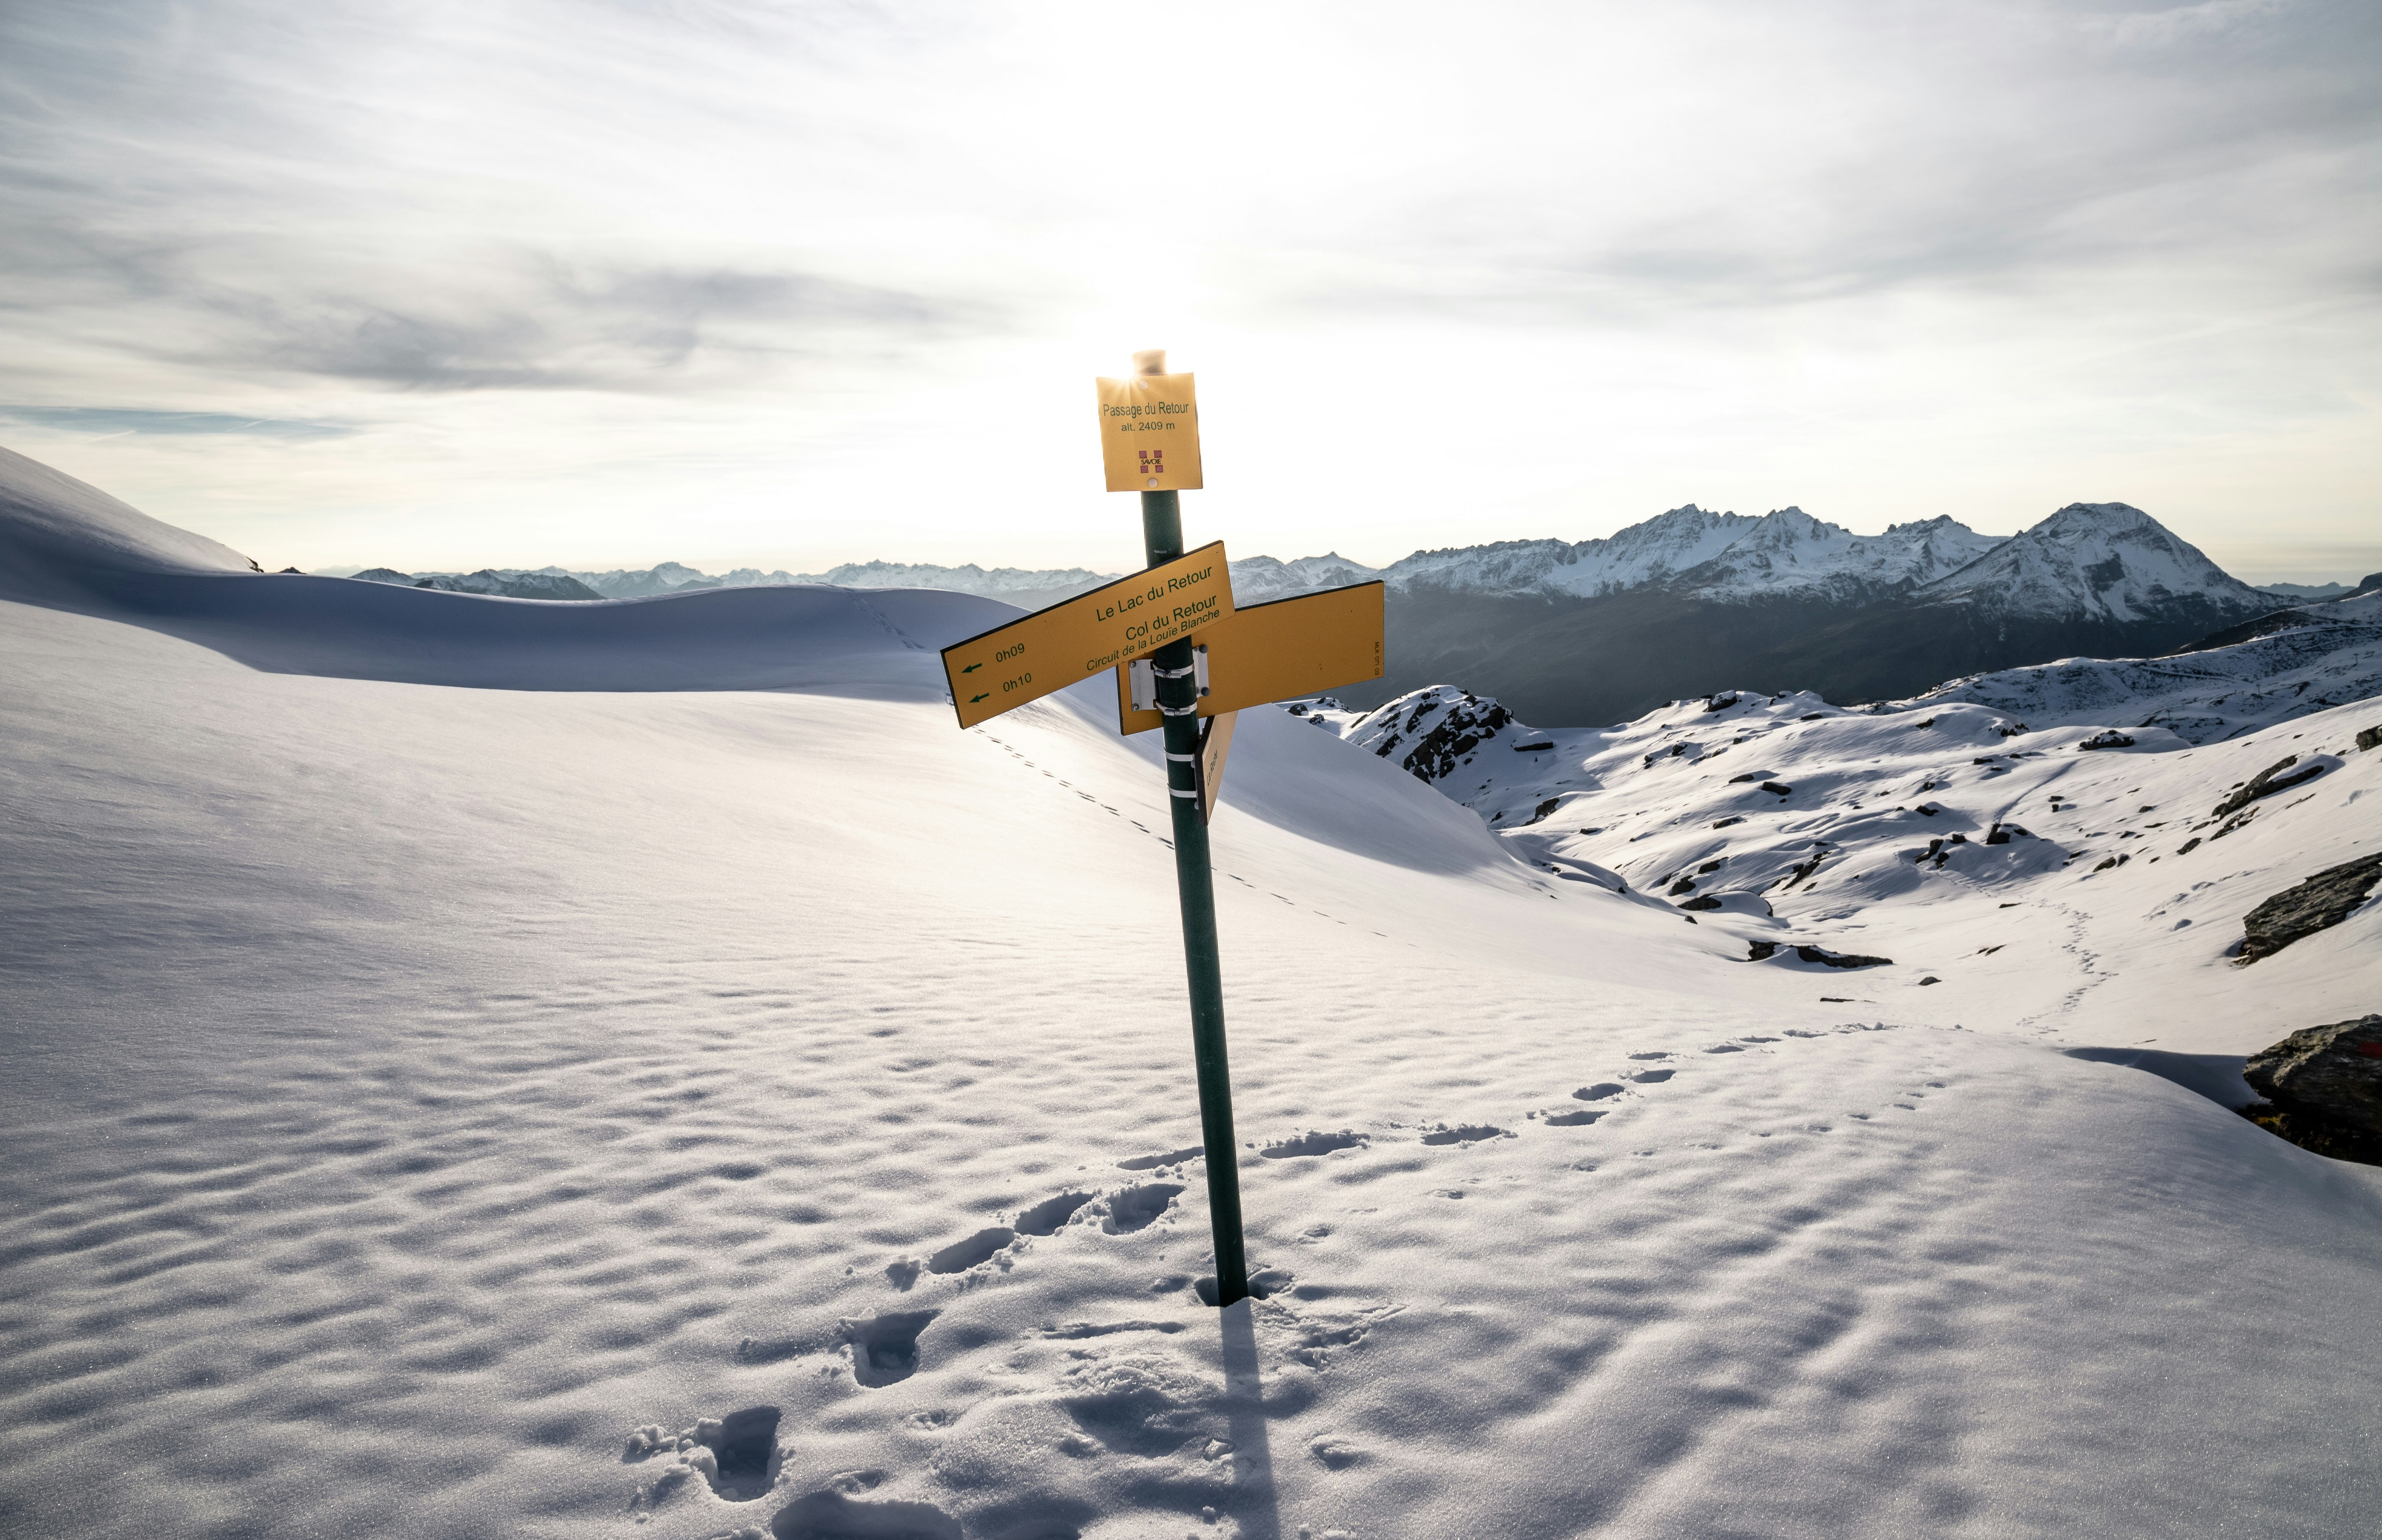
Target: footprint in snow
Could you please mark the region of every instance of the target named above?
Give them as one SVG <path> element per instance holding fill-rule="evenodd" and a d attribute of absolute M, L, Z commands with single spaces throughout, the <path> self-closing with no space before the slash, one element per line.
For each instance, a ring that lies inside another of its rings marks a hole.
<path fill-rule="evenodd" d="M 781 1411 L 775 1406 L 759 1406 L 732 1412 L 722 1418 L 701 1418 L 694 1426 L 673 1434 L 654 1423 L 632 1433 L 622 1460 L 634 1464 L 666 1454 L 675 1455 L 674 1462 L 639 1494 L 643 1501 L 657 1504 L 694 1475 L 700 1474 L 717 1495 L 729 1501 L 749 1501 L 767 1494 L 777 1477 L 780 1457 L 775 1437 Z"/>
<path fill-rule="evenodd" d="M 1420 1141 L 1425 1145 L 1437 1146 L 1463 1143 L 1467 1144 L 1493 1139 L 1515 1137 L 1510 1131 L 1492 1126 L 1464 1126 L 1453 1127 L 1441 1124 L 1433 1130 L 1423 1135 Z"/>
<path fill-rule="evenodd" d="M 1634 1061 L 1652 1061 L 1664 1059 L 1674 1055 L 1666 1052 L 1645 1052 L 1629 1054 L 1629 1058 Z"/>
<path fill-rule="evenodd" d="M 965 1271 L 989 1260 L 1011 1245 L 1015 1238 L 1015 1231 L 1006 1226 L 992 1226 L 937 1251 L 926 1261 L 927 1270 L 937 1275 L 947 1275 Z"/>
<path fill-rule="evenodd" d="M 1312 1131 L 1266 1146 L 1259 1151 L 1260 1157 L 1274 1160 L 1320 1156 L 1345 1149 L 1364 1147 L 1368 1136 L 1350 1130 L 1335 1133 Z"/>
<path fill-rule="evenodd" d="M 1673 1078 L 1676 1071 L 1667 1068 L 1651 1068 L 1638 1072 L 1630 1077 L 1632 1081 L 1642 1084 L 1657 1084 L 1664 1082 Z"/>
<path fill-rule="evenodd" d="M 775 1540 L 964 1540 L 960 1522 L 933 1504 L 916 1501 L 858 1501 L 831 1487 L 806 1495 L 780 1510 L 772 1519 L 768 1534 Z M 1046 1533 L 1065 1534 L 1063 1529 Z"/>
<path fill-rule="evenodd" d="M 1590 1102 L 1611 1099 L 1623 1093 L 1626 1088 L 1615 1082 L 1601 1082 L 1576 1090 L 1572 1094 L 1575 1099 Z"/>
<path fill-rule="evenodd" d="M 1554 1127 L 1579 1127 L 1592 1124 L 1606 1115 L 1606 1109 L 1578 1109 L 1549 1115 L 1541 1120 L 1547 1125 Z"/>
<path fill-rule="evenodd" d="M 881 1387 L 909 1378 L 918 1370 L 920 1360 L 919 1337 L 939 1312 L 932 1311 L 885 1312 L 870 1318 L 846 1318 L 841 1324 L 845 1341 L 850 1345 L 855 1382 L 864 1386 Z"/>
<path fill-rule="evenodd" d="M 1204 1146 L 1194 1146 L 1169 1153 L 1140 1156 L 1123 1160 L 1117 1163 L 1119 1168 L 1131 1171 L 1143 1171 L 1181 1164 L 1190 1160 L 1201 1158 L 1204 1153 Z"/>
<path fill-rule="evenodd" d="M 1183 1185 L 1169 1183 L 1149 1183 L 1122 1189 L 1108 1200 L 1109 1214 L 1101 1227 L 1109 1234 L 1128 1234 L 1146 1228 L 1162 1215 L 1184 1189 Z"/>
<path fill-rule="evenodd" d="M 1050 1236 L 1066 1224 L 1078 1210 L 1093 1200 L 1095 1194 L 1087 1191 L 1072 1191 L 1060 1194 L 1023 1211 L 1016 1217 L 1014 1226 L 1017 1231 L 1029 1236 Z"/>

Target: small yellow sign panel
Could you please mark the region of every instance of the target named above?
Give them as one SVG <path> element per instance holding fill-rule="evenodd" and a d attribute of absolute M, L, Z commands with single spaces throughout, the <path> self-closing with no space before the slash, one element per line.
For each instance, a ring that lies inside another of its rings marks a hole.
<path fill-rule="evenodd" d="M 1226 620 L 1234 613 L 1227 558 L 1222 542 L 1218 542 L 945 648 L 940 653 L 962 728 L 972 726 Z"/>
<path fill-rule="evenodd" d="M 1197 700 L 1198 715 L 1210 717 L 1275 701 L 1296 698 L 1380 676 L 1383 672 L 1384 587 L 1379 581 L 1238 609 L 1199 636 L 1208 650 L 1208 694 Z M 1122 659 L 1116 669 L 1122 733 L 1128 735 L 1160 726 L 1163 719 L 1157 710 L 1134 710 L 1127 671 Z"/>
<path fill-rule="evenodd" d="M 1192 373 L 1096 379 L 1106 487 L 1111 491 L 1200 489 L 1202 486 L 1199 433 Z"/>

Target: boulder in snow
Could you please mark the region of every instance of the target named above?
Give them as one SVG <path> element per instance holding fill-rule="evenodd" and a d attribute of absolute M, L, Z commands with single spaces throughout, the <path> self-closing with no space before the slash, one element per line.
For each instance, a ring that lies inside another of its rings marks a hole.
<path fill-rule="evenodd" d="M 2248 1058 L 2242 1077 L 2278 1107 L 2308 1112 L 2382 1136 L 2382 1014 L 2369 1016 L 2300 1030 Z"/>
<path fill-rule="evenodd" d="M 2382 851 L 2327 869 L 2264 901 L 2245 916 L 2241 965 L 2244 966 L 2274 954 L 2300 939 L 2338 924 L 2364 901 L 2378 881 L 2382 882 Z"/>
<path fill-rule="evenodd" d="M 2213 809 L 2212 817 L 2225 817 L 2258 800 L 2311 782 L 2341 762 L 2330 755 L 2318 754 L 2302 762 L 2298 755 L 2287 756 L 2232 792 Z"/>

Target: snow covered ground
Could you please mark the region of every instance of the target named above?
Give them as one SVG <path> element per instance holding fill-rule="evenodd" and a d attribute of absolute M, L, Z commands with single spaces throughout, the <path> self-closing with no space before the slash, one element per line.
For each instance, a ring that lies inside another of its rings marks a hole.
<path fill-rule="evenodd" d="M 1791 971 L 1816 992 L 1981 1029 L 2167 1053 L 2241 1054 L 2304 1026 L 2370 1011 L 2382 941 L 2382 900 L 2284 952 L 2288 973 L 2236 966 L 2241 916 L 2269 895 L 2382 845 L 2382 751 L 2354 749 L 2359 731 L 2382 725 L 2382 700 L 2318 712 L 2222 744 L 2195 747 L 2160 727 L 2116 735 L 2088 725 L 2024 732 L 2015 718 L 1962 701 L 1927 712 L 1844 712 L 1806 693 L 1690 700 L 1608 730 L 1536 730 L 1457 690 L 1421 691 L 1370 713 L 1310 712 L 1308 720 L 1431 781 L 1480 817 L 1519 860 L 1571 883 L 1608 888 L 1665 909 L 1691 905 L 1701 927 L 1777 950 L 1755 967 Z M 2290 790 L 2218 817 L 2229 793 L 2286 758 L 2295 758 Z M 1892 960 L 1894 967 L 1849 969 L 1803 960 L 1789 944 Z"/>
<path fill-rule="evenodd" d="M 2259 633 L 2229 645 L 2154 659 L 2074 659 L 1956 679 L 1900 707 L 1925 712 L 1944 701 L 1966 701 L 1990 707 L 2038 726 L 2104 723 L 2163 727 L 2195 745 L 2220 741 L 2318 711 L 2382 696 L 2382 592 L 2287 610 L 2236 630 Z"/>
<path fill-rule="evenodd" d="M 1118 738 L 1105 683 L 959 733 L 931 652 L 998 611 L 968 596 L 790 588 L 571 606 L 245 573 L 230 552 L 0 463 L 0 798 L 7 1205 L 0 1224 L 0 1513 L 17 1534 L 889 1537 L 2364 1535 L 2382 1499 L 2378 1174 L 2302 1152 L 2168 1079 L 2060 1045 L 2227 1056 L 2349 1011 L 2374 912 L 2241 970 L 2219 955 L 2249 903 L 2374 841 L 2376 770 L 2339 711 L 2217 747 L 2073 752 L 2069 731 L 1989 777 L 1991 710 L 1799 721 L 1755 702 L 1504 756 L 1577 782 L 1591 837 L 1473 812 L 1339 734 L 1271 709 L 1242 726 L 1215 832 L 1247 1214 L 1266 1299 L 1217 1312 L 1192 1287 L 1209 1260 L 1161 781 L 1149 742 Z M 1635 890 L 1753 823 L 1834 848 L 1774 923 L 1731 907 L 1688 916 Z M 1975 825 L 2002 795 L 2036 846 L 2143 854 L 2111 871 L 1909 868 L 1894 850 Z M 2179 857 L 2181 827 L 2285 746 L 2339 757 L 2308 794 Z M 1772 934 L 1896 957 L 1859 972 L 1746 959 Z M 1758 768 L 1794 779 L 1793 810 L 1729 776 Z"/>

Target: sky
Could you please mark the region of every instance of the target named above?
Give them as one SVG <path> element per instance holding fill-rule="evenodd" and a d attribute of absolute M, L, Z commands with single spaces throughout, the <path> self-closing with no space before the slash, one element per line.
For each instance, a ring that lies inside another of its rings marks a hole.
<path fill-rule="evenodd" d="M 1121 570 L 1140 564 L 1136 499 L 1101 490 L 1092 381 L 1154 346 L 1197 376 L 1207 488 L 1185 496 L 1186 532 L 1243 555 L 1339 552 L 1367 562 L 1492 539 L 1598 536 L 1686 502 L 1753 514 L 1787 504 L 1862 532 L 1938 513 L 2008 534 L 2074 500 L 2133 502 L 2250 581 L 2355 579 L 2382 560 L 2382 6 L 2350 3 L 1418 5 L 748 4 L 727 1 L 14 0 L 0 8 L 0 442 L 277 566 L 824 567 L 859 559 Z"/>

